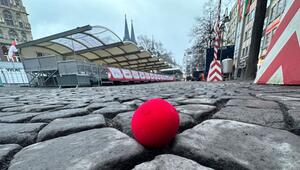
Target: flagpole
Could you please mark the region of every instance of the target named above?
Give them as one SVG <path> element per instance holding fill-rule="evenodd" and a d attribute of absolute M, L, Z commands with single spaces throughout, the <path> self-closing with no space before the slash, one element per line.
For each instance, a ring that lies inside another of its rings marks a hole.
<path fill-rule="evenodd" d="M 214 29 L 216 36 L 214 42 L 214 60 L 218 60 L 218 55 L 217 57 L 218 51 L 218 50 L 220 47 L 220 33 L 221 35 L 220 28 L 220 21 L 221 5 L 221 0 L 219 0 L 217 15 L 217 19 Z"/>
<path fill-rule="evenodd" d="M 210 65 L 210 68 L 208 74 L 207 80 L 208 82 L 217 81 L 222 81 L 223 79 L 222 74 L 222 70 L 220 61 L 218 59 L 218 50 L 220 47 L 220 21 L 221 5 L 222 1 L 220 0 L 219 1 L 217 14 L 217 18 L 216 23 L 214 29 L 216 36 L 214 40 L 214 56 L 213 60 Z"/>

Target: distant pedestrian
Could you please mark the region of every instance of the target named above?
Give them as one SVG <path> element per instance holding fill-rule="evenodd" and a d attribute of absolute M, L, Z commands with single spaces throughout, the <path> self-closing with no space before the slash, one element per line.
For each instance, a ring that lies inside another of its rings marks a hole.
<path fill-rule="evenodd" d="M 9 49 L 7 59 L 9 62 L 10 60 L 14 62 L 15 61 L 17 61 L 17 59 L 15 55 L 16 51 L 17 53 L 18 51 L 16 47 L 16 45 L 17 43 L 15 39 L 12 43 L 12 44 Z"/>

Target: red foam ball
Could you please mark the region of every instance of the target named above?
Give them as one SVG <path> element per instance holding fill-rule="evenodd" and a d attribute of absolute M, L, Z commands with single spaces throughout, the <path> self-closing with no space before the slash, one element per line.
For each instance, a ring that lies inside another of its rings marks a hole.
<path fill-rule="evenodd" d="M 157 98 L 149 100 L 141 105 L 134 113 L 132 118 L 131 125 L 132 132 L 136 140 L 141 144 L 147 147 L 154 148 L 159 148 L 168 145 L 175 136 L 179 127 L 179 115 L 174 106 L 162 99 Z"/>

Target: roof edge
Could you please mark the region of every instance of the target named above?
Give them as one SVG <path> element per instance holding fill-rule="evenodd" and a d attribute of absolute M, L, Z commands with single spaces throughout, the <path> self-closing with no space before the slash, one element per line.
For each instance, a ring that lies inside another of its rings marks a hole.
<path fill-rule="evenodd" d="M 78 33 L 91 30 L 93 27 L 89 25 L 85 25 L 87 26 L 79 27 L 78 27 L 74 29 L 63 32 L 56 34 L 52 35 L 42 38 L 31 41 L 17 45 L 16 47 L 19 48 L 19 49 L 28 47 L 33 46 L 37 44 L 38 44 L 49 41 L 56 39 L 61 38 Z"/>

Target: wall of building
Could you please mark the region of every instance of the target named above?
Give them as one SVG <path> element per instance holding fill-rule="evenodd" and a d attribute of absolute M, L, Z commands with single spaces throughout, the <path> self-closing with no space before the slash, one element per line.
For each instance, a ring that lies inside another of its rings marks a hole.
<path fill-rule="evenodd" d="M 192 51 L 191 49 L 187 49 L 184 54 L 183 61 L 183 67 L 184 77 L 191 76 L 192 76 L 192 66 L 193 68 L 192 63 Z"/>
<path fill-rule="evenodd" d="M 246 17 L 244 23 L 239 16 L 237 2 L 230 11 L 230 16 L 231 20 L 229 23 L 229 31 L 231 35 L 235 34 L 234 45 L 235 43 L 234 60 L 235 66 L 239 65 L 239 67 L 242 71 L 245 70 L 250 48 L 251 40 L 252 29 L 255 15 L 256 3 L 257 0 L 252 0 L 252 4 L 251 4 L 249 12 Z M 264 27 L 263 37 L 261 41 L 261 51 L 258 57 L 262 60 L 265 56 L 267 51 L 267 47 L 268 47 L 273 35 L 275 32 L 279 24 L 284 12 L 287 7 L 293 0 L 268 0 L 268 4 Z M 238 56 L 241 62 L 237 63 L 237 60 Z M 241 31 L 244 24 L 244 32 Z M 241 6 L 244 7 L 243 0 Z M 241 35 L 243 35 L 243 39 L 241 39 Z M 239 49 L 241 52 L 239 57 Z M 230 38 L 231 36 L 226 37 Z M 236 28 L 234 31 L 234 27 Z"/>
<path fill-rule="evenodd" d="M 245 17 L 243 14 L 244 19 L 240 19 L 238 7 L 237 2 L 236 5 L 231 9 L 231 13 L 236 13 L 232 16 L 237 16 L 237 22 L 235 35 L 235 43 L 234 60 L 234 64 L 236 68 L 239 67 L 241 77 L 243 76 L 243 72 L 245 72 L 246 68 L 247 60 L 248 60 L 251 42 L 252 30 L 254 22 L 256 6 L 257 6 L 257 0 L 252 0 L 251 3 L 250 8 L 247 13 Z M 240 10 L 244 10 L 244 1 L 242 1 L 241 6 L 243 9 Z M 269 4 L 271 4 L 271 0 L 269 0 Z M 265 15 L 268 15 L 268 11 L 267 9 L 267 14 Z M 238 60 L 239 58 L 239 62 L 238 64 Z"/>
<path fill-rule="evenodd" d="M 228 21 L 225 25 L 225 32 L 226 36 L 224 42 L 224 46 L 235 45 L 237 29 L 237 26 L 239 18 L 238 13 L 238 9 L 237 4 L 234 4 L 234 5 L 230 12 L 229 13 L 229 23 Z"/>
<path fill-rule="evenodd" d="M 243 34 L 244 34 L 242 42 L 242 46 L 240 60 L 240 68 L 244 68 L 246 67 L 246 63 L 249 56 L 249 52 L 251 41 L 252 29 L 254 21 L 255 11 L 257 2 L 258 1 L 254 0 L 251 5 L 250 8 L 249 12 L 245 17 L 245 28 Z"/>
<path fill-rule="evenodd" d="M 234 64 L 235 68 L 239 67 L 240 69 L 245 70 L 246 66 L 246 64 L 249 54 L 249 50 L 251 42 L 251 38 L 253 23 L 254 23 L 255 11 L 257 2 L 256 0 L 252 0 L 251 3 L 248 13 L 244 17 L 244 11 L 243 11 L 245 7 L 244 1 L 241 1 L 241 5 L 242 19 L 239 13 L 238 3 L 236 2 L 235 4 L 230 11 L 230 15 L 229 30 L 229 38 L 234 42 L 233 45 L 235 45 L 234 54 Z"/>
<path fill-rule="evenodd" d="M 6 44 L 7 45 L 11 44 L 11 41 L 15 39 L 19 42 L 24 42 L 32 40 L 31 26 L 30 25 L 28 19 L 28 15 L 24 6 L 23 5 L 21 0 L 0 0 L 0 41 L 2 45 Z"/>

